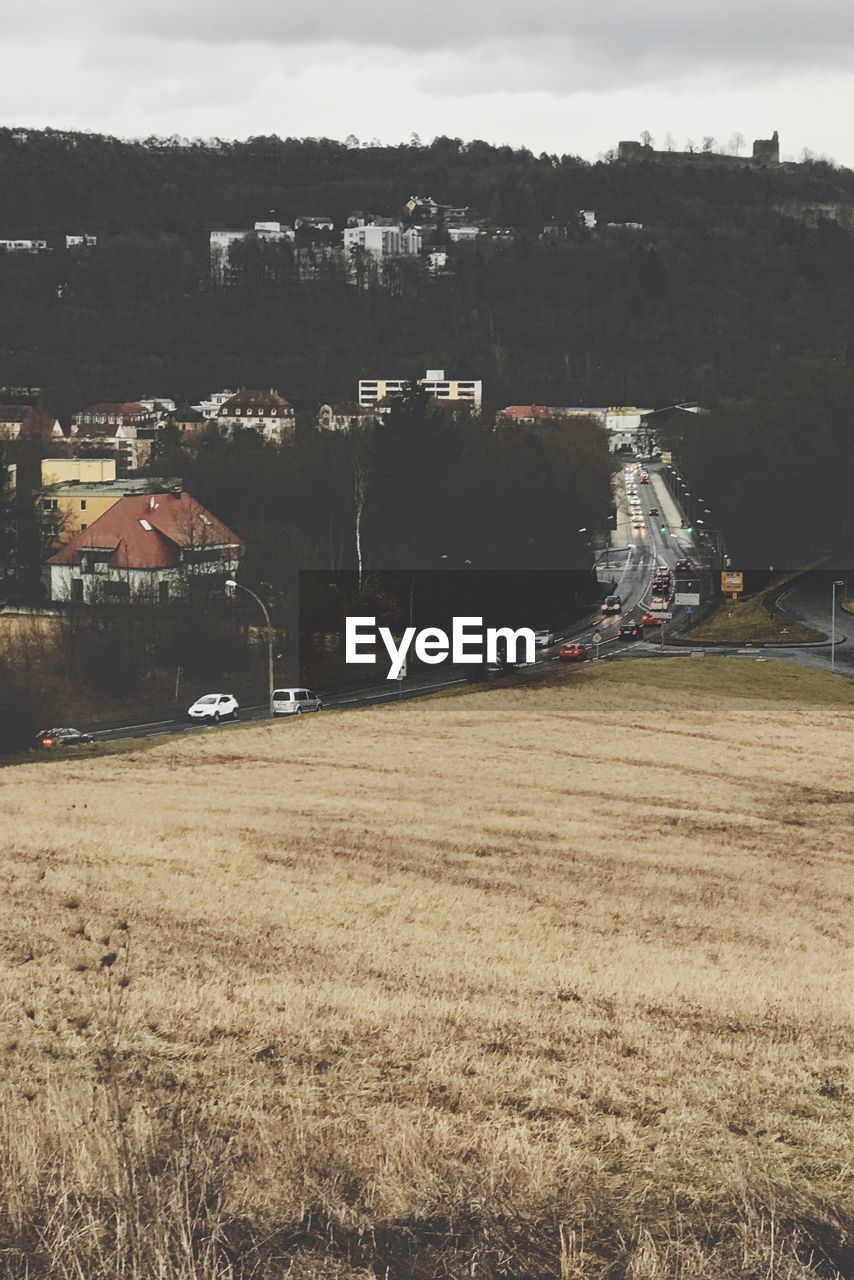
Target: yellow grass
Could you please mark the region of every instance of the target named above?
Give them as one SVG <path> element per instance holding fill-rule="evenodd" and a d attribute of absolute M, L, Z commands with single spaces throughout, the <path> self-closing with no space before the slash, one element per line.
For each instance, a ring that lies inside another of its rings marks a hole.
<path fill-rule="evenodd" d="M 563 673 L 551 686 L 503 689 L 286 723 L 215 730 L 118 756 L 28 765 L 2 772 L 4 1078 L 0 1111 L 0 1244 L 8 1276 L 309 1277 L 401 1276 L 676 1277 L 850 1275 L 851 1157 L 853 701 L 849 684 L 776 663 L 678 660 Z"/>

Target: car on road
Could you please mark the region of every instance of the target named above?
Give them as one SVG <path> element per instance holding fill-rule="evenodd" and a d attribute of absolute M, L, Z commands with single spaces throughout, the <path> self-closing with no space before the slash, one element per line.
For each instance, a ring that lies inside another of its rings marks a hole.
<path fill-rule="evenodd" d="M 190 719 L 200 721 L 206 720 L 217 723 L 226 718 L 236 719 L 239 711 L 239 705 L 233 694 L 224 694 L 218 693 L 203 695 L 189 708 L 187 714 Z"/>
<path fill-rule="evenodd" d="M 534 634 L 535 638 L 535 648 L 547 648 L 555 643 L 555 637 L 553 631 L 546 629 L 536 630 Z"/>
<path fill-rule="evenodd" d="M 642 617 L 641 622 L 644 627 L 659 627 L 663 625 L 663 619 L 649 612 L 645 612 Z"/>
<path fill-rule="evenodd" d="M 628 622 L 621 625 L 618 632 L 618 639 L 623 640 L 636 640 L 643 638 L 644 628 L 642 623 L 632 622 Z"/>
<path fill-rule="evenodd" d="M 52 749 L 94 743 L 94 735 L 69 727 L 58 727 L 39 731 L 36 738 L 36 745 L 44 749 Z"/>
<path fill-rule="evenodd" d="M 301 714 L 309 712 L 321 712 L 323 704 L 321 700 L 315 692 L 305 688 L 290 688 L 288 689 L 276 689 L 273 694 L 272 709 L 274 716 L 280 715 Z"/>
<path fill-rule="evenodd" d="M 642 472 L 639 478 L 639 483 L 647 485 L 650 483 L 650 479 L 648 473 Z"/>
<path fill-rule="evenodd" d="M 589 650 L 588 646 L 578 643 L 567 643 L 562 646 L 558 653 L 558 657 L 561 662 L 577 662 L 587 660 L 589 656 Z"/>
<path fill-rule="evenodd" d="M 620 613 L 622 609 L 622 602 L 620 596 L 615 593 L 606 597 L 602 607 L 603 614 L 609 614 Z"/>
<path fill-rule="evenodd" d="M 675 567 L 676 572 L 691 571 L 694 567 L 693 562 L 689 557 L 676 560 Z"/>
<path fill-rule="evenodd" d="M 649 516 L 660 516 L 660 509 L 654 506 L 649 509 Z"/>

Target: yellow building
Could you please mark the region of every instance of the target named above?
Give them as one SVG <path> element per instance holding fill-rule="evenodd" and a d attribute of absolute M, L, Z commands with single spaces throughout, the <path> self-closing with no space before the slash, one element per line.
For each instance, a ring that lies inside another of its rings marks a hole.
<path fill-rule="evenodd" d="M 58 547 L 93 523 L 123 497 L 148 493 L 159 493 L 181 488 L 181 480 L 146 477 L 142 478 L 116 478 L 116 459 L 83 458 L 79 459 L 48 458 L 42 461 L 42 483 L 40 503 L 45 520 L 50 523 L 52 543 Z"/>
<path fill-rule="evenodd" d="M 41 463 L 41 488 L 51 485 L 79 482 L 90 483 L 110 482 L 116 480 L 116 461 L 114 457 L 108 458 L 79 458 L 61 457 L 61 458 L 44 458 Z"/>

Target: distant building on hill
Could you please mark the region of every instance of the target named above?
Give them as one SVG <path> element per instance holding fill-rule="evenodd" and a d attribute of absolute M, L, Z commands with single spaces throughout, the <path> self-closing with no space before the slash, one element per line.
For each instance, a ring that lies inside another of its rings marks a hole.
<path fill-rule="evenodd" d="M 404 230 L 400 222 L 396 221 L 390 224 L 373 224 L 359 225 L 345 228 L 343 235 L 344 250 L 349 252 L 359 247 L 376 259 L 395 256 L 416 255 L 420 253 L 422 240 L 421 233 L 414 229 Z"/>
<path fill-rule="evenodd" d="M 618 143 L 617 158 L 622 161 L 653 161 L 661 163 L 687 163 L 703 165 L 727 165 L 731 167 L 774 166 L 780 163 L 779 137 L 776 129 L 770 139 L 756 139 L 753 143 L 752 154 L 745 156 L 726 154 L 708 149 L 699 149 L 689 151 L 657 150 L 650 145 L 634 140 L 623 140 Z"/>
<path fill-rule="evenodd" d="M 293 242 L 295 231 L 277 221 L 257 221 L 251 229 L 236 229 L 214 230 L 209 232 L 210 273 L 212 281 L 216 284 L 231 283 L 236 276 L 230 260 L 230 252 L 233 245 L 244 241 L 251 236 L 265 242 Z"/>

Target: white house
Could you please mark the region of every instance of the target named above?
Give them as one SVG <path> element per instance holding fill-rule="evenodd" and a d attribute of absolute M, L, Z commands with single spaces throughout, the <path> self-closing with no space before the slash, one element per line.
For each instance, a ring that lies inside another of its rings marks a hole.
<path fill-rule="evenodd" d="M 243 548 L 240 540 L 231 530 L 184 491 L 122 496 L 100 516 L 70 539 L 43 566 L 50 599 L 90 604 L 110 601 L 166 604 L 171 600 L 185 596 L 195 582 L 217 588 L 236 573 Z"/>
<path fill-rule="evenodd" d="M 275 443 L 280 443 L 295 430 L 295 415 L 293 406 L 274 390 L 265 391 L 251 390 L 240 390 L 222 404 L 215 417 L 215 424 L 223 433 L 230 434 L 239 429 L 250 429 L 260 433 L 265 439 Z"/>
<path fill-rule="evenodd" d="M 48 246 L 46 240 L 40 239 L 0 239 L 0 252 L 36 254 L 47 250 Z"/>

